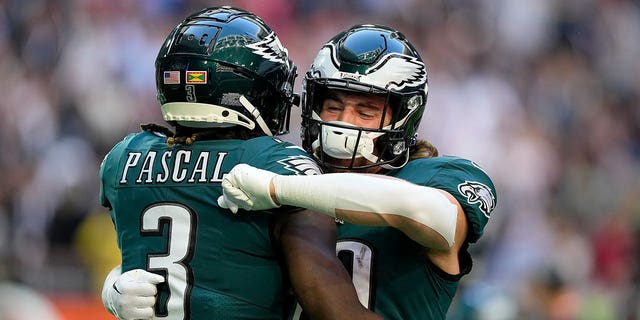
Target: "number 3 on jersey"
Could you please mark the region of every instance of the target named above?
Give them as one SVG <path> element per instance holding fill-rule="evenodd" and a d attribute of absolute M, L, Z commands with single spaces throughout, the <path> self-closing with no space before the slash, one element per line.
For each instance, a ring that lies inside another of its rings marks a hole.
<path fill-rule="evenodd" d="M 155 253 L 148 254 L 147 262 L 149 271 L 165 274 L 166 282 L 170 291 L 164 305 L 157 306 L 155 319 L 185 320 L 189 318 L 189 300 L 192 284 L 192 272 L 188 264 L 192 256 L 193 244 L 196 232 L 195 214 L 186 207 L 179 204 L 164 203 L 148 207 L 143 213 L 141 231 L 144 236 L 163 236 L 163 228 L 168 228 L 167 237 L 167 252 Z M 157 300 L 162 304 L 162 299 Z"/>

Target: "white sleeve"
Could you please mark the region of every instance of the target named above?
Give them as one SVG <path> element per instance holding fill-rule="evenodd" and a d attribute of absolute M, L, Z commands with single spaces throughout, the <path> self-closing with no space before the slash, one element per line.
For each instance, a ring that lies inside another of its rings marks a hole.
<path fill-rule="evenodd" d="M 276 176 L 273 180 L 276 198 L 280 204 L 302 207 L 334 217 L 340 218 L 351 223 L 365 225 L 385 225 L 385 216 L 390 215 L 403 217 L 419 223 L 433 230 L 442 236 L 450 247 L 453 245 L 457 219 L 457 207 L 442 193 L 438 189 L 417 185 L 400 179 L 379 175 L 348 173 L 333 173 L 324 175 L 308 176 Z"/>

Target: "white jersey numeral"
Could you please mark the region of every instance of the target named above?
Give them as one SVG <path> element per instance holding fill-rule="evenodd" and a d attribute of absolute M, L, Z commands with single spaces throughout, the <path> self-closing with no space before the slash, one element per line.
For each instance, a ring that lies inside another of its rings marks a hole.
<path fill-rule="evenodd" d="M 192 222 L 193 214 L 189 209 L 181 205 L 164 203 L 152 206 L 143 212 L 142 233 L 146 235 L 162 235 L 160 228 L 164 223 L 168 227 L 167 252 L 148 254 L 147 262 L 149 271 L 158 271 L 166 274 L 166 280 L 169 290 L 169 297 L 166 304 L 167 315 L 154 317 L 153 319 L 182 320 L 189 318 L 188 304 L 191 284 L 191 272 L 187 263 L 192 254 L 192 239 L 195 234 L 194 230 L 195 226 Z"/>
<path fill-rule="evenodd" d="M 372 293 L 375 288 L 372 288 L 372 273 L 374 257 L 372 248 L 365 243 L 355 240 L 339 240 L 336 245 L 336 253 L 338 256 L 347 255 L 351 257 L 351 265 L 344 265 L 351 275 L 354 286 L 361 304 L 369 309 L 372 309 Z M 296 304 L 289 317 L 290 320 L 296 320 L 307 319 L 299 303 Z"/>
<path fill-rule="evenodd" d="M 352 281 L 356 290 L 359 299 L 362 305 L 368 308 L 371 306 L 371 289 L 373 255 L 372 250 L 367 244 L 353 240 L 347 241 L 339 241 L 336 245 L 336 251 L 338 255 L 346 253 L 353 256 L 352 262 L 352 266 L 346 266 L 347 270 L 352 274 Z"/>

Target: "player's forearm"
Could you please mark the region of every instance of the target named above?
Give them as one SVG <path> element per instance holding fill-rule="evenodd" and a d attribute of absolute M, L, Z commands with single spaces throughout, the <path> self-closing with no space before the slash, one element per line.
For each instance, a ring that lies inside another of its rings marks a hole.
<path fill-rule="evenodd" d="M 281 244 L 296 296 L 303 308 L 305 314 L 311 319 L 383 319 L 362 306 L 347 272 L 335 255 L 336 228 L 334 220 L 312 212 L 299 212 L 294 214 L 290 214 L 280 236 Z"/>
<path fill-rule="evenodd" d="M 417 185 L 398 179 L 384 176 L 348 173 L 338 173 L 312 176 L 276 176 L 273 180 L 276 199 L 281 204 L 306 208 L 359 225 L 378 226 L 386 225 L 398 228 L 414 239 L 424 239 L 424 233 L 436 234 L 436 240 L 422 245 L 428 246 L 444 242 L 450 248 L 453 244 L 456 225 L 457 207 L 450 199 L 437 189 Z"/>

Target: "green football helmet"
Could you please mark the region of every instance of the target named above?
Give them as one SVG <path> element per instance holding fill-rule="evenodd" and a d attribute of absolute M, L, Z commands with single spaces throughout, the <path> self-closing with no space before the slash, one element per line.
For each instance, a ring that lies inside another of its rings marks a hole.
<path fill-rule="evenodd" d="M 162 45 L 156 60 L 156 76 L 157 98 L 160 103 L 164 120 L 171 124 L 197 128 L 208 128 L 242 126 L 267 136 L 288 133 L 290 109 L 294 101 L 293 85 L 296 75 L 296 68 L 275 33 L 256 15 L 237 8 L 222 6 L 204 9 L 190 16 L 177 25 Z"/>
<path fill-rule="evenodd" d="M 389 169 L 398 168 L 405 165 L 409 157 L 409 148 L 415 145 L 417 138 L 417 130 L 425 108 L 428 87 L 426 67 L 413 45 L 399 32 L 386 26 L 370 25 L 357 25 L 337 35 L 322 47 L 303 80 L 302 105 L 302 128 L 301 135 L 303 147 L 322 165 L 329 168 L 348 169 L 355 169 L 379 166 Z M 368 128 L 356 127 L 340 121 L 323 122 L 319 116 L 323 102 L 329 90 L 341 90 L 359 93 L 381 95 L 385 97 L 385 108 L 392 108 L 392 118 L 389 125 L 385 126 L 383 118 L 378 128 Z M 349 166 L 331 164 L 329 158 L 352 159 Z M 354 165 L 355 158 L 365 157 L 370 164 L 358 166 Z"/>

